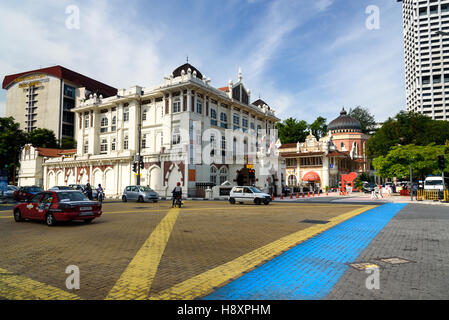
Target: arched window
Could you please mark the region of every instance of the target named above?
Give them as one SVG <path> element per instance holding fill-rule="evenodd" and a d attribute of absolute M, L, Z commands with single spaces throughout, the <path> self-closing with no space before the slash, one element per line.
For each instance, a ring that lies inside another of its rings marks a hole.
<path fill-rule="evenodd" d="M 219 180 L 220 184 L 220 185 L 227 181 L 227 179 L 228 171 L 226 167 L 222 167 L 219 172 L 220 176 Z"/>
<path fill-rule="evenodd" d="M 295 175 L 290 175 L 288 178 L 288 186 L 292 187 L 297 186 L 297 180 Z"/>
<path fill-rule="evenodd" d="M 211 183 L 212 183 L 216 184 L 217 182 L 217 168 L 215 166 L 211 166 L 210 173 L 210 179 Z"/>
<path fill-rule="evenodd" d="M 113 116 L 112 120 L 112 124 L 111 131 L 115 131 L 116 129 L 116 122 L 117 122 L 116 120 L 116 116 Z"/>
<path fill-rule="evenodd" d="M 358 155 L 358 146 L 357 142 L 354 142 L 353 145 L 353 150 L 355 151 L 353 151 L 355 155 Z"/>

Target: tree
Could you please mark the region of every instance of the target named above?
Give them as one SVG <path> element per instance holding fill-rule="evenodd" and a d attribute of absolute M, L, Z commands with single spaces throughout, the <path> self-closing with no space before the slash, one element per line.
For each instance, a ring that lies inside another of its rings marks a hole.
<path fill-rule="evenodd" d="M 26 143 L 26 136 L 24 132 L 20 129 L 20 124 L 15 122 L 13 117 L 4 117 L 0 119 L 0 169 L 7 169 L 11 178 L 12 176 L 14 181 L 15 177 L 15 171 L 19 164 L 20 154 L 22 149 Z"/>
<path fill-rule="evenodd" d="M 438 156 L 444 154 L 449 155 L 449 145 L 438 145 L 432 144 L 425 146 L 418 146 L 411 144 L 408 145 L 392 147 L 391 151 L 385 156 L 379 156 L 373 160 L 373 165 L 378 175 L 384 178 L 391 178 L 393 177 L 410 179 L 410 165 L 411 163 L 414 175 L 421 178 L 431 174 L 440 175 L 441 171 L 438 167 Z M 445 172 L 449 172 L 449 164 L 447 162 Z"/>
<path fill-rule="evenodd" d="M 38 128 L 33 130 L 27 134 L 27 142 L 31 144 L 35 147 L 52 148 L 59 148 L 59 146 L 55 135 L 53 131 L 51 130 L 40 128 Z"/>
<path fill-rule="evenodd" d="M 357 106 L 357 107 L 353 109 L 351 108 L 349 112 L 349 116 L 350 116 L 359 121 L 360 121 L 363 133 L 367 133 L 371 130 L 368 129 L 376 124 L 375 117 L 371 114 L 367 108 L 362 108 L 361 106 Z"/>
<path fill-rule="evenodd" d="M 392 147 L 397 146 L 412 144 L 421 146 L 425 146 L 433 143 L 437 145 L 444 145 L 449 139 L 449 122 L 434 120 L 424 115 L 412 112 L 406 112 L 402 111 L 393 118 L 388 119 L 378 131 L 369 139 L 367 144 L 368 154 L 369 158 L 375 158 L 381 156 L 386 156 L 390 151 Z"/>
<path fill-rule="evenodd" d="M 308 134 L 307 132 L 308 126 L 307 122 L 303 120 L 299 121 L 293 118 L 287 118 L 284 122 L 276 124 L 276 129 L 278 130 L 278 134 L 282 144 L 300 142 L 304 142 Z"/>
<path fill-rule="evenodd" d="M 60 140 L 60 148 L 63 149 L 75 149 L 77 145 L 76 141 L 74 138 L 70 137 L 65 137 Z"/>
<path fill-rule="evenodd" d="M 327 119 L 320 116 L 310 125 L 309 124 L 309 128 L 312 132 L 312 133 L 318 140 L 323 137 L 326 136 L 327 132 L 328 132 Z"/>

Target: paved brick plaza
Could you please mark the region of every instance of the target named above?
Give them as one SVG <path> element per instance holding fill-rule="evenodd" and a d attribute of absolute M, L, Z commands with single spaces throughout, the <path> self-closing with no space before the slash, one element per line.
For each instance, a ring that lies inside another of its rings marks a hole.
<path fill-rule="evenodd" d="M 362 204 L 322 203 L 273 203 L 268 206 L 236 205 L 218 201 L 187 201 L 182 210 L 169 208 L 171 203 L 163 201 L 155 204 L 110 201 L 104 204 L 104 215 L 90 225 L 74 222 L 50 228 L 39 222 L 14 223 L 10 207 L 0 207 L 0 236 L 2 243 L 0 250 L 0 299 L 45 299 L 48 292 L 52 292 L 52 298 L 69 299 L 189 299 L 204 298 L 231 299 L 235 295 L 240 299 L 416 299 L 427 298 L 448 299 L 447 281 L 449 255 L 447 230 L 449 218 L 446 207 L 403 204 L 389 213 L 387 207 Z M 350 268 L 346 262 L 373 262 L 381 266 L 380 290 L 367 290 L 365 286 L 366 273 Z M 67 291 L 65 267 L 76 264 L 80 269 L 81 289 L 74 291 Z M 259 283 L 268 284 L 265 269 L 273 270 L 284 279 L 267 288 L 258 297 Z M 403 265 L 388 265 L 375 260 L 386 257 L 398 257 L 414 261 Z M 259 280 L 246 282 L 253 273 Z M 310 290 L 312 285 L 321 289 L 315 292 Z M 244 287 L 243 294 L 236 295 Z M 321 257 L 312 261 L 315 256 Z"/>

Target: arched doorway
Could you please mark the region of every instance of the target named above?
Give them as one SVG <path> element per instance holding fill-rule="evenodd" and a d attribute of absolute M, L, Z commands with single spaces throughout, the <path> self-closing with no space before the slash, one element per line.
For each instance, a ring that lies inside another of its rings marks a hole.
<path fill-rule="evenodd" d="M 256 181 L 255 176 L 255 171 L 253 170 L 255 169 L 243 167 L 238 173 L 236 181 L 238 186 L 250 186 L 255 185 Z"/>
<path fill-rule="evenodd" d="M 303 181 L 308 183 L 312 191 L 313 190 L 318 190 L 316 189 L 320 188 L 320 182 L 321 180 L 319 174 L 313 171 L 309 171 L 311 172 L 306 173 L 303 178 Z"/>

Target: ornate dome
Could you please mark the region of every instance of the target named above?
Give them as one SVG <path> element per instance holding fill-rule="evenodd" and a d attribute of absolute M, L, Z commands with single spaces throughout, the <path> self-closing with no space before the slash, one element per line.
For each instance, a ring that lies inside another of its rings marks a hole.
<path fill-rule="evenodd" d="M 330 122 L 328 126 L 328 130 L 333 131 L 346 130 L 357 131 L 357 132 L 362 130 L 361 125 L 359 121 L 355 119 L 348 115 L 345 109 L 343 108 L 340 114 L 340 116 L 331 122 Z"/>
<path fill-rule="evenodd" d="M 204 78 L 200 71 L 190 64 L 189 63 L 185 63 L 185 64 L 177 68 L 172 72 L 173 76 L 173 77 L 177 77 L 181 76 L 182 69 L 187 75 L 187 71 L 190 67 L 192 73 L 192 75 L 195 70 L 196 72 L 196 77 L 200 79 Z"/>

